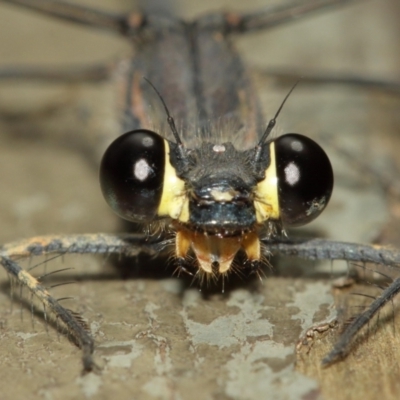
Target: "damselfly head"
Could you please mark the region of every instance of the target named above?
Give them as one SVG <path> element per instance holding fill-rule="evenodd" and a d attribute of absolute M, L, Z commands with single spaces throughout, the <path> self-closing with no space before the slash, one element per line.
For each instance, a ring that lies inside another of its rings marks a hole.
<path fill-rule="evenodd" d="M 187 149 L 181 141 L 172 118 L 167 111 L 169 122 L 176 139 L 173 143 L 153 131 L 141 129 L 129 132 L 116 139 L 105 152 L 100 169 L 100 179 L 103 195 L 110 206 L 120 217 L 133 222 L 149 223 L 164 218 L 176 233 L 175 242 L 175 254 L 180 264 L 184 264 L 189 253 L 193 252 L 201 270 L 212 274 L 216 271 L 223 274 L 229 271 L 236 255 L 240 250 L 244 251 L 251 265 L 257 265 L 262 259 L 260 236 L 272 231 L 271 224 L 286 227 L 299 226 L 310 222 L 320 214 L 329 202 L 333 187 L 333 171 L 326 153 L 316 142 L 300 134 L 286 134 L 272 140 L 266 140 L 279 112 L 280 108 L 257 146 L 248 150 L 237 149 L 231 142 L 219 143 L 204 142 L 198 148 Z"/>

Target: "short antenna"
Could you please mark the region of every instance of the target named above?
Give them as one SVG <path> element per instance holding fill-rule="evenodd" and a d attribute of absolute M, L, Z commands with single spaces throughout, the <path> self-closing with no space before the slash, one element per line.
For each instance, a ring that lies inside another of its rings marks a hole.
<path fill-rule="evenodd" d="M 151 86 L 158 96 L 162 103 L 166 113 L 167 117 L 167 121 L 170 128 L 175 138 L 176 142 L 178 145 L 183 147 L 183 144 L 178 132 L 176 128 L 175 122 L 172 116 L 171 116 L 166 104 L 163 98 L 159 92 L 149 79 L 148 80 L 145 76 L 143 79 Z"/>
<path fill-rule="evenodd" d="M 267 127 L 264 133 L 257 146 L 256 145 L 255 163 L 257 163 L 260 157 L 261 153 L 262 146 L 270 134 L 273 128 L 275 127 L 277 119 L 281 111 L 287 100 L 300 81 L 299 79 L 292 87 L 282 102 L 275 115 L 268 123 Z"/>

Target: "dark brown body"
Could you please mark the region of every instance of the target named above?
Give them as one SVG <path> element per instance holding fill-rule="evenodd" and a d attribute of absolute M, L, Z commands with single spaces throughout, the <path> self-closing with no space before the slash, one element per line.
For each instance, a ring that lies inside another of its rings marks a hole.
<path fill-rule="evenodd" d="M 235 140 L 235 135 L 245 136 L 249 146 L 262 134 L 264 128 L 257 99 L 241 59 L 224 31 L 228 23 L 220 14 L 214 14 L 197 19 L 192 23 L 172 18 L 150 15 L 138 20 L 142 26 L 134 40 L 135 50 L 134 57 L 129 63 L 123 95 L 125 100 L 123 131 L 154 125 L 154 118 L 159 123 L 163 122 L 165 134 L 170 135 L 166 122 L 166 115 L 160 101 L 151 87 L 143 78 L 148 78 L 161 94 L 170 112 L 174 119 L 186 145 L 195 145 L 206 139 L 215 141 L 215 135 L 222 135 L 221 130 L 231 129 L 224 135 L 230 135 L 229 140 Z"/>

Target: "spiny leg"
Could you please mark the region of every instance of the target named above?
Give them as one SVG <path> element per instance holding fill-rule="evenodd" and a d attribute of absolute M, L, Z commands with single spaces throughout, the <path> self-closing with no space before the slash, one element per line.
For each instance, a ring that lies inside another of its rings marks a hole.
<path fill-rule="evenodd" d="M 248 13 L 227 12 L 223 13 L 213 13 L 201 18 L 201 22 L 208 29 L 218 31 L 224 34 L 240 34 L 272 28 L 312 14 L 316 12 L 350 3 L 356 3 L 356 0 L 311 0 L 299 3 L 298 1 L 291 1 L 279 6 L 271 6 Z M 34 11 L 54 17 L 94 28 L 107 30 L 134 40 L 146 25 L 146 15 L 140 12 L 136 12 L 116 14 L 61 1 L 47 0 L 0 0 L 0 1 L 28 8 Z M 0 79 L 28 79 L 52 82 L 98 81 L 109 78 L 115 65 L 92 65 L 94 66 L 68 67 L 62 69 L 12 66 L 0 70 Z M 282 79 L 298 80 L 300 75 L 307 82 L 341 83 L 387 90 L 398 93 L 398 83 L 366 77 L 339 76 L 311 74 L 304 71 L 290 71 L 285 75 L 285 71 L 267 71 L 267 73 Z"/>
<path fill-rule="evenodd" d="M 47 0 L 0 0 L 2 2 L 24 7 L 37 12 L 61 19 L 91 27 L 109 30 L 115 33 L 121 34 L 125 34 L 129 24 L 134 25 L 133 21 L 141 21 L 140 14 L 114 14 L 103 11 L 61 1 Z M 116 66 L 114 63 L 92 65 L 59 67 L 11 66 L 4 68 L 0 68 L 0 80 L 13 79 L 24 79 L 38 81 L 63 83 L 86 82 L 95 82 L 105 80 L 111 76 Z M 138 15 L 137 19 L 133 15 Z M 139 29 L 141 24 L 138 22 Z M 132 26 L 128 29 L 134 29 Z"/>
<path fill-rule="evenodd" d="M 83 82 L 97 82 L 105 80 L 111 76 L 115 66 L 114 62 L 109 64 L 99 64 L 86 66 L 56 67 L 45 67 L 23 66 L 13 66 L 5 68 L 0 68 L 0 80 L 17 79 L 23 79 L 32 80 L 40 82 L 68 83 Z"/>
<path fill-rule="evenodd" d="M 400 292 L 400 278 L 398 278 L 382 292 L 380 296 L 375 299 L 369 307 L 355 318 L 352 321 L 347 327 L 331 351 L 322 361 L 322 366 L 327 366 L 345 357 L 349 353 L 351 344 L 353 343 L 354 339 L 364 326 L 368 324 L 375 315 Z"/>
<path fill-rule="evenodd" d="M 282 5 L 269 7 L 253 12 L 240 14 L 235 12 L 213 13 L 203 18 L 207 23 L 207 29 L 219 30 L 225 34 L 239 34 L 272 28 L 326 9 L 358 2 L 355 0 L 313 0 L 300 3 L 292 1 Z M 65 2 L 50 0 L 0 0 L 0 1 L 24 7 L 57 18 L 91 27 L 103 29 L 134 39 L 146 24 L 146 15 L 138 12 L 116 14 Z M 0 79 L 25 79 L 49 82 L 59 82 L 63 83 L 84 81 L 93 82 L 107 79 L 115 68 L 114 64 L 56 68 L 27 66 L 29 67 L 13 66 L 0 69 Z M 286 69 L 279 68 L 279 70 L 267 69 L 261 72 L 274 77 L 282 83 L 296 81 L 300 79 L 304 82 L 314 84 L 335 84 L 350 85 L 368 89 L 374 89 L 384 91 L 398 95 L 400 91 L 400 82 L 368 76 L 362 76 L 349 74 L 325 73 Z"/>
<path fill-rule="evenodd" d="M 291 239 L 267 240 L 263 240 L 263 243 L 270 252 L 274 254 L 293 256 L 313 260 L 342 260 L 365 263 L 366 262 L 391 266 L 400 264 L 400 249 L 378 245 L 366 245 L 320 239 L 311 239 L 293 238 Z"/>
<path fill-rule="evenodd" d="M 49 0 L 0 0 L 2 2 L 24 7 L 37 12 L 72 22 L 81 24 L 118 33 L 124 33 L 126 30 L 126 16 L 123 14 L 115 14 L 79 5 L 61 1 Z"/>
<path fill-rule="evenodd" d="M 213 14 L 209 21 L 211 29 L 222 29 L 227 33 L 243 33 L 266 29 L 293 21 L 318 11 L 337 6 L 356 2 L 356 0 L 311 0 L 303 2 L 291 1 L 282 5 L 265 8 L 245 14 L 235 13 Z M 50 16 L 96 28 L 109 30 L 115 33 L 133 37 L 141 28 L 144 23 L 144 17 L 139 13 L 116 14 L 61 1 L 47 0 L 0 0 L 0 1 L 25 7 L 30 9 Z M 223 18 L 214 18 L 218 16 Z"/>
<path fill-rule="evenodd" d="M 43 304 L 45 309 L 49 309 L 54 312 L 58 320 L 60 320 L 66 327 L 68 332 L 83 352 L 83 365 L 84 371 L 90 371 L 94 369 L 95 365 L 92 358 L 92 354 L 94 349 L 94 341 L 83 325 L 70 310 L 66 309 L 54 298 L 50 294 L 45 287 L 41 285 L 39 281 L 20 267 L 18 263 L 14 261 L 10 258 L 5 256 L 0 256 L 0 262 L 7 271 L 9 273 L 16 278 L 18 283 L 27 287 Z"/>
<path fill-rule="evenodd" d="M 264 243 L 272 253 L 285 255 L 296 256 L 303 258 L 320 260 L 324 259 L 337 260 L 357 261 L 363 263 L 371 263 L 397 267 L 400 263 L 400 253 L 399 249 L 378 245 L 364 245 L 318 239 L 288 239 L 284 241 L 270 242 L 265 241 Z M 400 292 L 400 278 L 397 278 L 384 290 L 379 297 L 375 298 L 369 307 L 353 319 L 351 321 L 339 338 L 331 352 L 322 360 L 322 364 L 326 366 L 330 365 L 346 357 L 356 336 L 387 303 L 392 301 L 395 296 Z"/>
<path fill-rule="evenodd" d="M 296 81 L 300 80 L 302 83 L 315 84 L 326 84 L 352 86 L 369 90 L 377 90 L 400 96 L 400 82 L 387 79 L 370 76 L 364 76 L 352 74 L 329 72 L 322 72 L 296 69 L 294 70 L 282 68 L 276 69 L 268 69 L 268 68 L 259 72 L 264 75 L 275 78 L 280 83 L 290 86 Z"/>
<path fill-rule="evenodd" d="M 291 1 L 275 6 L 270 6 L 245 14 L 241 14 L 232 12 L 224 14 L 226 22 L 225 31 L 231 33 L 245 33 L 268 29 L 288 23 L 310 15 L 317 12 L 343 5 L 358 2 L 355 0 L 312 0 L 303 2 L 295 1 Z"/>
<path fill-rule="evenodd" d="M 88 371 L 94 370 L 95 366 L 92 356 L 94 348 L 94 341 L 79 315 L 68 309 L 64 308 L 38 280 L 20 266 L 16 259 L 49 254 L 117 254 L 133 256 L 143 252 L 153 255 L 162 250 L 163 244 L 149 241 L 142 235 L 122 235 L 118 236 L 97 234 L 89 234 L 87 235 L 57 236 L 34 237 L 29 239 L 7 244 L 0 249 L 0 263 L 16 282 L 28 288 L 31 293 L 41 301 L 45 309 L 53 311 L 57 321 L 61 321 L 66 328 L 69 335 L 82 350 L 83 370 Z"/>
<path fill-rule="evenodd" d="M 54 236 L 33 237 L 29 239 L 7 244 L 0 249 L 0 262 L 9 274 L 20 284 L 27 287 L 43 304 L 45 308 L 54 312 L 57 319 L 63 322 L 71 336 L 82 349 L 84 370 L 88 371 L 94 369 L 94 363 L 92 357 L 94 346 L 94 341 L 77 315 L 62 306 L 58 302 L 37 279 L 21 268 L 16 259 L 27 257 L 51 254 L 119 254 L 127 256 L 133 256 L 143 253 L 155 255 L 162 251 L 168 242 L 151 241 L 145 235 L 133 234 L 112 235 L 102 234 L 86 234 L 88 235 Z M 294 255 L 309 259 L 349 259 L 364 262 L 374 262 L 384 264 L 398 264 L 400 260 L 400 250 L 384 247 L 363 245 L 314 239 L 297 239 L 293 241 L 264 241 L 268 246 L 268 250 L 274 253 Z M 388 295 L 385 291 L 381 297 L 385 299 L 376 305 L 372 312 L 377 312 L 393 295 L 393 290 L 399 292 L 399 283 L 396 281 L 388 290 Z M 362 326 L 356 325 L 354 336 Z"/>

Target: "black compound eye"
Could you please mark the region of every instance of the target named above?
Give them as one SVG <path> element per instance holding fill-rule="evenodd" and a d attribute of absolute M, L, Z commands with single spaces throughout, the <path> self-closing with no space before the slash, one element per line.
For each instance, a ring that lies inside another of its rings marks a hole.
<path fill-rule="evenodd" d="M 276 163 L 278 182 L 278 195 L 281 219 L 284 225 L 289 226 L 299 226 L 310 222 L 314 219 L 321 213 L 328 203 L 332 193 L 334 177 L 332 167 L 328 157 L 324 151 L 316 142 L 302 135 L 292 133 L 281 136 L 275 140 Z"/>
<path fill-rule="evenodd" d="M 138 222 L 145 222 L 153 219 L 157 212 L 162 195 L 165 165 L 165 140 L 156 133 L 148 130 L 134 130 L 119 137 L 107 148 L 102 160 L 100 170 L 100 183 L 103 194 L 110 207 L 121 217 L 128 220 Z"/>

